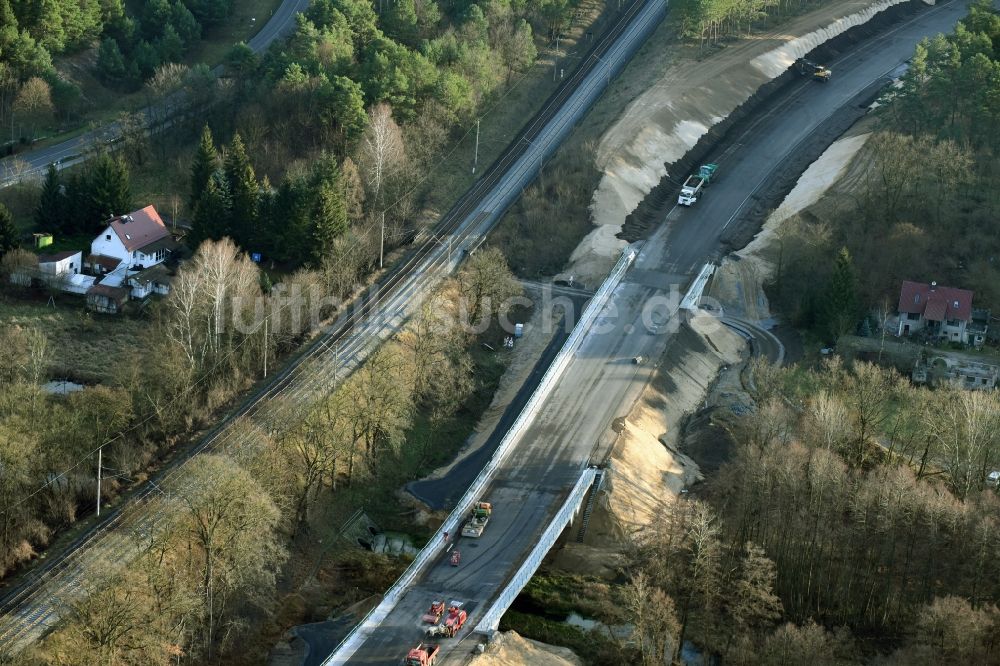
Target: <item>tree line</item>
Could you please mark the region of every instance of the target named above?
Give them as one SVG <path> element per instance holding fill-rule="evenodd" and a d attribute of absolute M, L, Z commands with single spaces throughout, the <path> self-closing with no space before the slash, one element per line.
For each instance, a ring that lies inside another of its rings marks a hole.
<path fill-rule="evenodd" d="M 682 36 L 688 39 L 697 40 L 703 47 L 707 44 L 713 45 L 728 38 L 750 34 L 755 25 L 766 21 L 772 15 L 786 14 L 790 11 L 800 11 L 811 6 L 823 4 L 825 0 L 681 0 L 670 5 L 672 18 Z"/>
<path fill-rule="evenodd" d="M 997 560 L 997 494 L 985 486 L 985 472 L 1000 464 L 1000 398 L 994 393 L 915 389 L 892 372 L 865 363 L 848 368 L 834 362 L 817 371 L 759 366 L 753 371 L 758 399 L 754 412 L 728 421 L 735 452 L 696 500 L 678 499 L 665 520 L 637 536 L 628 559 L 638 644 L 648 665 L 675 659 L 682 641 L 689 640 L 728 663 L 747 664 L 931 664 L 1000 663 Z"/>
<path fill-rule="evenodd" d="M 316 508 L 343 487 L 399 475 L 400 458 L 439 460 L 433 433 L 448 430 L 455 416 L 481 390 L 470 351 L 477 343 L 476 334 L 463 324 L 462 309 L 495 327 L 502 302 L 520 291 L 498 250 L 483 250 L 422 307 L 409 325 L 338 386 L 332 386 L 328 370 L 307 362 L 299 373 L 319 388 L 304 402 L 287 403 L 279 396 L 262 405 L 252 421 L 238 420 L 226 444 L 164 489 L 162 514 L 170 517 L 132 544 L 138 554 L 127 568 L 88 576 L 83 597 L 68 605 L 65 625 L 40 648 L 21 657 L 25 663 L 93 663 L 96 656 L 111 664 L 196 662 L 231 647 L 274 605 L 275 581 L 292 539 L 308 530 Z M 102 491 L 109 501 L 178 440 L 207 426 L 216 410 L 261 375 L 263 359 L 296 348 L 312 323 L 295 308 L 331 307 L 314 271 L 303 270 L 265 291 L 259 268 L 229 240 L 204 242 L 183 268 L 158 313 L 144 356 L 118 361 L 113 385 L 86 388 L 63 399 L 43 394 L 48 343 L 42 331 L 18 326 L 0 332 L 0 456 L 6 473 L 0 478 L 0 563 L 9 572 L 94 506 L 93 454 L 102 443 L 104 466 L 110 470 Z M 267 328 L 254 324 L 261 304 L 271 317 Z M 427 437 L 410 437 L 416 422 L 428 422 Z M 294 304 L 296 293 L 307 302 Z"/>
<path fill-rule="evenodd" d="M 777 272 L 768 290 L 775 302 L 801 326 L 817 330 L 829 338 L 875 326 L 864 324 L 866 312 L 894 309 L 902 280 L 932 281 L 975 291 L 975 307 L 1000 311 L 1000 271 L 992 259 L 1000 250 L 998 219 L 997 140 L 993 127 L 1000 112 L 1000 98 L 994 92 L 1000 83 L 1000 17 L 988 2 L 976 2 L 952 34 L 926 39 L 918 45 L 899 89 L 888 93 L 877 113 L 878 127 L 854 160 L 847 183 L 835 188 L 837 203 L 818 219 L 794 219 L 782 228 Z M 839 325 L 832 325 L 827 308 L 830 290 L 839 291 L 847 307 Z M 846 248 L 853 281 L 835 277 L 847 272 L 837 253 Z M 852 294 L 843 294 L 848 283 Z"/>

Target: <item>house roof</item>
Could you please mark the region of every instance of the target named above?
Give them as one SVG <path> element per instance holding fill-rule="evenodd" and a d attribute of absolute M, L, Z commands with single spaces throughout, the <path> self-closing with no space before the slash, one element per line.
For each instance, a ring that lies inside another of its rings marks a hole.
<path fill-rule="evenodd" d="M 933 321 L 944 321 L 950 319 L 971 320 L 973 292 L 969 290 L 908 281 L 903 281 L 901 289 L 898 310 L 902 313 L 922 314 L 925 319 Z"/>
<path fill-rule="evenodd" d="M 120 304 L 127 299 L 128 293 L 126 289 L 118 287 L 113 287 L 101 284 L 95 284 L 88 289 L 86 293 L 88 296 L 95 295 L 103 296 L 113 300 Z"/>
<path fill-rule="evenodd" d="M 100 254 L 90 254 L 86 259 L 86 263 L 93 265 L 99 265 L 106 271 L 114 271 L 122 261 L 118 258 Z"/>
<path fill-rule="evenodd" d="M 142 248 L 148 246 L 161 239 L 169 237 L 169 232 L 153 206 L 150 205 L 136 211 L 112 219 L 109 224 L 129 252 L 133 252 Z"/>
<path fill-rule="evenodd" d="M 173 279 L 168 269 L 162 264 L 157 264 L 128 277 L 129 281 L 144 285 L 153 282 L 160 284 L 171 284 Z"/>
<path fill-rule="evenodd" d="M 42 254 L 38 255 L 38 260 L 39 264 L 46 263 L 55 263 L 66 259 L 81 253 L 79 251 L 65 251 L 51 254 Z"/>
<path fill-rule="evenodd" d="M 179 244 L 169 235 L 152 242 L 137 249 L 147 255 L 149 255 L 161 249 L 174 250 Z"/>

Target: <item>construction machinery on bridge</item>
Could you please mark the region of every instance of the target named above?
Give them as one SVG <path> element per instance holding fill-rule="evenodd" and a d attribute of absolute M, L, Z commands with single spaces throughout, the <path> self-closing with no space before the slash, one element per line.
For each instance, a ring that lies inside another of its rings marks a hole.
<path fill-rule="evenodd" d="M 463 527 L 461 534 L 464 537 L 478 538 L 482 536 L 484 530 L 491 517 L 492 507 L 490 503 L 482 501 L 478 501 L 473 507 L 470 518 Z"/>
<path fill-rule="evenodd" d="M 437 625 L 429 628 L 425 632 L 427 636 L 432 638 L 441 637 L 445 637 L 450 638 L 455 636 L 464 625 L 468 617 L 467 612 L 461 608 L 463 602 L 453 601 L 449 605 L 448 613 L 443 623 Z"/>
<path fill-rule="evenodd" d="M 434 645 L 421 643 L 409 651 L 403 662 L 404 666 L 431 666 L 435 663 L 440 652 L 441 646 L 436 644 Z"/>
<path fill-rule="evenodd" d="M 703 194 L 703 190 L 712 182 L 718 169 L 718 164 L 710 163 L 701 166 L 697 174 L 693 174 L 689 176 L 682 186 L 681 192 L 678 198 L 678 205 L 690 206 L 697 201 L 699 197 Z"/>
<path fill-rule="evenodd" d="M 430 624 L 435 624 L 439 623 L 444 613 L 445 606 L 443 601 L 436 600 L 432 602 L 428 611 L 422 617 L 422 622 Z"/>

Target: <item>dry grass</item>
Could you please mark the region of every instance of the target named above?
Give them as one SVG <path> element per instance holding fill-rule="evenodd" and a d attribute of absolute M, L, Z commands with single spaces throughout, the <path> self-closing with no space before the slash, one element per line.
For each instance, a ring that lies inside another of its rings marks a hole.
<path fill-rule="evenodd" d="M 502 249 L 512 269 L 518 276 L 532 279 L 556 274 L 561 270 L 580 241 L 591 229 L 589 206 L 591 195 L 599 181 L 600 174 L 593 165 L 593 150 L 577 145 L 567 150 L 562 150 L 551 164 L 545 167 L 537 179 L 504 217 L 490 237 L 490 244 Z"/>
<path fill-rule="evenodd" d="M 13 325 L 33 327 L 47 334 L 49 360 L 48 369 L 51 378 L 65 378 L 78 381 L 106 383 L 111 381 L 114 363 L 133 351 L 141 351 L 144 346 L 143 340 L 149 336 L 150 325 L 147 321 L 125 317 L 113 317 L 90 314 L 84 310 L 82 296 L 59 295 L 54 306 L 47 305 L 45 296 L 35 301 L 3 295 L 0 299 L 0 320 L 4 326 Z"/>

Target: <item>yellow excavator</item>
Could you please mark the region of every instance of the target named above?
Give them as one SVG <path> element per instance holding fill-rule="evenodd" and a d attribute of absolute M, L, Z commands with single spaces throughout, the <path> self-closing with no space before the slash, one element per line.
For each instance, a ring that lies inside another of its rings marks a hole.
<path fill-rule="evenodd" d="M 796 62 L 797 71 L 804 76 L 810 76 L 813 80 L 828 83 L 832 75 L 832 71 L 828 67 L 800 57 Z"/>

